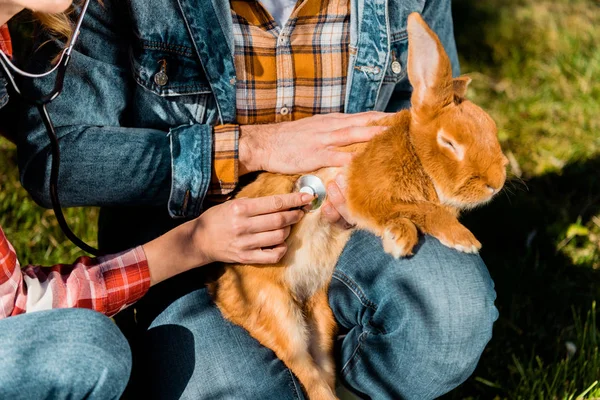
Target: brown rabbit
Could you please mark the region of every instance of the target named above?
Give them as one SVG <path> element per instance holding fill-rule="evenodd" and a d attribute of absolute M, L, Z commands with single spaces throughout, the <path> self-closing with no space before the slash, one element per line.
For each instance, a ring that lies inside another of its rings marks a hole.
<path fill-rule="evenodd" d="M 408 18 L 409 51 L 408 60 L 408 75 L 413 88 L 411 110 L 404 110 L 377 124 L 391 127 L 367 144 L 354 145 L 343 150 L 358 152 L 346 172 L 348 185 L 346 196 L 349 212 L 358 223 L 357 228 L 369 230 L 382 238 L 385 251 L 397 257 L 410 255 L 418 240 L 418 231 L 434 236 L 447 246 L 465 252 L 477 252 L 481 245 L 469 230 L 457 221 L 458 212 L 489 201 L 504 185 L 506 160 L 499 145 L 493 120 L 482 109 L 463 98 L 470 79 L 464 77 L 452 79 L 450 62 L 438 38 L 416 12 Z M 334 399 L 334 363 L 332 355 L 336 323 L 328 302 L 327 291 L 337 260 L 350 236 L 349 232 L 322 220 L 319 211 L 308 214 L 294 227 L 287 241 L 288 252 L 278 264 L 267 266 L 245 265 L 226 265 L 223 275 L 209 286 L 212 296 L 225 318 L 243 327 L 263 345 L 273 350 L 297 377 L 311 399 Z M 262 173 L 256 181 L 241 190 L 238 197 L 255 197 L 293 192 L 298 176 Z M 313 173 L 327 183 L 343 170 L 338 168 L 325 168 Z"/>

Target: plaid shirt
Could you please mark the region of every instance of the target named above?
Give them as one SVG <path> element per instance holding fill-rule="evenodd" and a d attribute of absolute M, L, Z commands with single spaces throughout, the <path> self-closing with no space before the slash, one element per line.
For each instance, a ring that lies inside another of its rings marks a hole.
<path fill-rule="evenodd" d="M 300 0 L 286 24 L 281 28 L 257 0 L 231 0 L 235 50 L 237 123 L 241 125 L 273 123 L 296 120 L 318 114 L 344 112 L 350 31 L 350 0 Z M 240 128 L 234 124 L 215 127 L 215 166 L 210 194 L 227 194 L 234 189 L 238 181 L 237 162 L 237 140 Z"/>
<path fill-rule="evenodd" d="M 9 32 L 8 26 L 6 24 L 0 27 L 0 50 L 10 56 L 12 55 L 12 44 Z"/>
<path fill-rule="evenodd" d="M 118 254 L 96 258 L 81 257 L 74 264 L 49 267 L 29 266 L 21 270 L 15 251 L 0 228 L 0 319 L 24 313 L 57 308 L 89 308 L 111 316 L 139 300 L 150 288 L 150 275 L 144 250 L 140 247 Z"/>

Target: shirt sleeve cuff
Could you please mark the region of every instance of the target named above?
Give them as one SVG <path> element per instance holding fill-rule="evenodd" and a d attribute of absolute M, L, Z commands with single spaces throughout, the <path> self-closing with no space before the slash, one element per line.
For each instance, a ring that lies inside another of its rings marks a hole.
<path fill-rule="evenodd" d="M 238 165 L 239 125 L 228 124 L 224 125 L 215 126 L 213 130 L 213 160 L 211 182 L 208 195 L 226 195 L 232 192 L 235 188 L 238 182 Z"/>
<path fill-rule="evenodd" d="M 145 254 L 141 246 L 139 246 L 131 250 L 111 256 L 110 260 L 101 260 L 105 267 L 101 272 L 106 289 L 105 306 L 103 313 L 108 316 L 112 316 L 138 301 L 142 297 L 146 294 L 150 286 L 150 272 Z"/>
<path fill-rule="evenodd" d="M 178 127 L 173 129 L 169 132 L 172 163 L 172 180 L 170 197 L 168 207 L 171 218 L 191 218 L 200 215 L 201 208 L 211 180 L 212 164 L 212 127 L 208 125 L 193 124 Z"/>

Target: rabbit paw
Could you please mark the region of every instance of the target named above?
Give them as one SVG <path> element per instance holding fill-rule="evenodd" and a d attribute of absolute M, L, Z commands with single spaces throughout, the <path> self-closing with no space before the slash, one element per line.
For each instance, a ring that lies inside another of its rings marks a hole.
<path fill-rule="evenodd" d="M 413 223 L 407 220 L 399 224 L 385 228 L 382 238 L 384 251 L 397 259 L 414 254 L 411 252 L 418 242 L 418 233 Z"/>
<path fill-rule="evenodd" d="M 450 226 L 446 227 L 432 236 L 436 237 L 443 245 L 452 248 L 465 253 L 477 253 L 481 248 L 481 244 L 467 228 L 460 224 Z"/>

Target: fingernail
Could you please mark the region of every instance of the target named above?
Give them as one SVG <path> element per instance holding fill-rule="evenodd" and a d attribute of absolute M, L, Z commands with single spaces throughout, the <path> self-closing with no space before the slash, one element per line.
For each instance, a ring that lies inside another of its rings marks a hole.
<path fill-rule="evenodd" d="M 331 214 L 332 210 L 332 206 L 328 203 L 324 205 L 323 204 L 322 211 L 326 214 Z"/>
<path fill-rule="evenodd" d="M 301 197 L 301 201 L 306 203 L 312 201 L 314 198 L 314 196 L 310 194 L 306 193 L 303 193 Z"/>
<path fill-rule="evenodd" d="M 340 189 L 344 190 L 345 189 L 347 185 L 345 176 L 342 174 L 340 174 L 336 176 L 335 181 Z"/>

